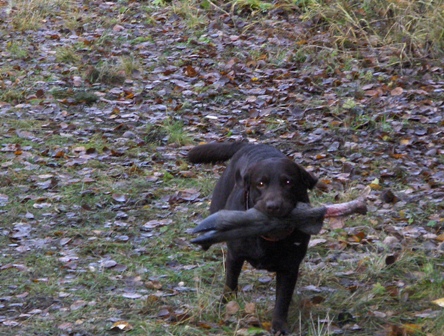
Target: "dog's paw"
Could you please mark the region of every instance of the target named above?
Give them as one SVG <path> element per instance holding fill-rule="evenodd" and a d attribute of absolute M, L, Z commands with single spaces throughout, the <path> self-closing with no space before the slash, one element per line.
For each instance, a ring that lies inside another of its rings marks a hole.
<path fill-rule="evenodd" d="M 223 293 L 221 297 L 221 303 L 225 304 L 237 298 L 237 290 L 233 290 L 227 286 L 225 285 Z"/>
<path fill-rule="evenodd" d="M 287 322 L 280 320 L 274 320 L 272 323 L 272 334 L 275 336 L 287 335 L 290 334 Z"/>

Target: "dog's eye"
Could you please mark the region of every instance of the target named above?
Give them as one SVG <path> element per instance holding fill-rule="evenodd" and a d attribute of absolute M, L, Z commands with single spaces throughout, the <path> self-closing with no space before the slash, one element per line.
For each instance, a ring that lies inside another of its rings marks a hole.
<path fill-rule="evenodd" d="M 291 180 L 287 179 L 286 181 L 285 179 L 285 185 L 290 186 L 293 184 Z"/>
<path fill-rule="evenodd" d="M 257 184 L 258 187 L 260 188 L 265 186 L 265 182 L 263 181 L 259 181 Z"/>

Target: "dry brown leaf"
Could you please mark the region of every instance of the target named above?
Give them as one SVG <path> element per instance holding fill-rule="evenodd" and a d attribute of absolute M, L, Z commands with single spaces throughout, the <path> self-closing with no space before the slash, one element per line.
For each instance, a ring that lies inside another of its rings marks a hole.
<path fill-rule="evenodd" d="M 187 65 L 185 69 L 185 72 L 186 76 L 191 77 L 196 77 L 198 74 L 196 70 L 193 66 L 189 65 Z"/>
<path fill-rule="evenodd" d="M 126 27 L 124 27 L 120 25 L 116 25 L 111 29 L 115 32 L 120 32 L 126 29 L 124 28 Z"/>
<path fill-rule="evenodd" d="M 235 301 L 231 301 L 226 304 L 226 314 L 228 315 L 232 315 L 236 314 L 239 310 L 240 308 L 239 304 Z"/>
<path fill-rule="evenodd" d="M 271 327 L 271 322 L 263 322 L 262 325 L 263 328 L 269 331 L 270 331 L 272 326 Z"/>
<path fill-rule="evenodd" d="M 160 281 L 154 280 L 150 281 L 147 281 L 145 284 L 145 286 L 149 289 L 153 289 L 158 290 L 162 289 L 162 283 L 161 285 Z"/>
<path fill-rule="evenodd" d="M 328 220 L 329 227 L 333 230 L 340 229 L 344 228 L 345 224 L 345 218 L 343 217 L 330 217 Z"/>
<path fill-rule="evenodd" d="M 366 96 L 374 97 L 378 97 L 378 96 L 382 95 L 382 90 L 380 89 L 374 89 L 370 90 L 366 90 L 365 93 Z"/>
<path fill-rule="evenodd" d="M 435 238 L 437 241 L 444 242 L 444 233 L 443 233 L 439 235 Z"/>
<path fill-rule="evenodd" d="M 245 313 L 250 314 L 255 314 L 256 310 L 256 306 L 255 303 L 251 302 L 245 304 Z"/>
<path fill-rule="evenodd" d="M 418 335 L 418 333 L 420 333 L 422 329 L 422 326 L 418 324 L 403 324 L 402 326 L 405 332 L 405 335 Z"/>
<path fill-rule="evenodd" d="M 149 231 L 155 228 L 165 226 L 170 224 L 173 223 L 172 219 L 163 219 L 159 220 L 151 220 L 145 223 L 141 228 L 141 229 L 145 231 Z"/>
<path fill-rule="evenodd" d="M 404 91 L 402 87 L 398 87 L 394 88 L 393 90 L 391 90 L 390 94 L 393 96 L 398 96 L 402 95 Z"/>
<path fill-rule="evenodd" d="M 439 305 L 440 307 L 444 307 L 444 298 L 439 298 L 441 299 L 433 300 L 432 303 Z"/>
<path fill-rule="evenodd" d="M 110 329 L 110 330 L 115 331 L 125 331 L 123 332 L 129 331 L 133 329 L 132 325 L 125 321 L 118 321 L 114 323 Z"/>
<path fill-rule="evenodd" d="M 74 324 L 73 326 L 73 323 L 67 322 L 63 323 L 59 325 L 58 324 L 58 329 L 63 330 L 68 330 L 72 328 L 73 328 Z"/>
<path fill-rule="evenodd" d="M 214 327 L 210 324 L 205 322 L 198 322 L 197 325 L 199 328 L 206 329 L 210 329 Z"/>
<path fill-rule="evenodd" d="M 353 241 L 354 242 L 358 242 L 358 243 L 362 241 L 366 236 L 366 234 L 365 233 L 361 231 L 356 234 L 351 236 L 350 238 L 349 236 L 349 240 Z"/>

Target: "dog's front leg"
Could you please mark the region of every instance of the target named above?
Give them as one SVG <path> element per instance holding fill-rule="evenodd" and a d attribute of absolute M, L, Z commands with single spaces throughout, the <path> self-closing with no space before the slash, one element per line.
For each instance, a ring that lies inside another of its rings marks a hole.
<path fill-rule="evenodd" d="M 227 302 L 234 296 L 236 295 L 238 287 L 238 279 L 241 272 L 244 261 L 244 259 L 240 258 L 236 258 L 228 247 L 228 251 L 225 263 L 226 273 L 226 278 L 224 291 L 223 296 L 223 301 Z"/>
<path fill-rule="evenodd" d="M 295 286 L 297 281 L 298 273 L 290 272 L 277 272 L 276 277 L 276 297 L 275 306 L 273 314 L 272 323 L 273 332 L 277 335 L 283 335 L 288 334 L 289 330 L 287 320 L 288 312 Z"/>

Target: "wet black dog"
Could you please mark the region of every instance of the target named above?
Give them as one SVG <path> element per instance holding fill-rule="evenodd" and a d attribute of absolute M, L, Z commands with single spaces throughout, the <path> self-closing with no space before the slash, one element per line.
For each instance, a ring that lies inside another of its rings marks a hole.
<path fill-rule="evenodd" d="M 231 161 L 215 187 L 210 208 L 211 214 L 223 209 L 234 210 L 246 210 L 253 207 L 268 215 L 275 217 L 286 217 L 299 202 L 309 203 L 308 190 L 315 186 L 317 180 L 304 169 L 289 159 L 275 148 L 261 144 L 257 145 L 241 142 L 233 143 L 211 143 L 195 147 L 189 152 L 188 157 L 191 163 L 213 163 L 225 161 L 231 158 Z M 276 299 L 272 322 L 273 331 L 278 334 L 288 334 L 287 314 L 296 283 L 300 264 L 306 253 L 310 235 L 294 230 L 289 232 L 280 232 L 270 236 L 244 238 L 227 243 L 228 249 L 226 261 L 226 273 L 225 294 L 236 292 L 238 285 L 238 280 L 244 261 L 248 261 L 255 268 L 276 272 Z"/>

